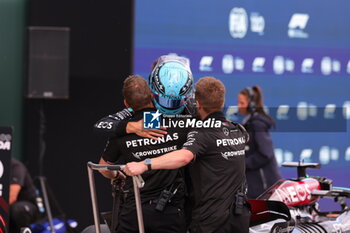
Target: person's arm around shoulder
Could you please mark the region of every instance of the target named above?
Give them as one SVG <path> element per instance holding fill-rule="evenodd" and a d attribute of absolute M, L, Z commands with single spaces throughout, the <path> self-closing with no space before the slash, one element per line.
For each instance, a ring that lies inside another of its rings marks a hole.
<path fill-rule="evenodd" d="M 122 136 L 126 135 L 126 129 L 128 122 L 131 118 L 133 115 L 133 113 L 131 109 L 125 108 L 123 110 L 113 114 L 106 116 L 99 120 L 94 124 L 94 131 L 100 133 L 102 133 L 108 136 Z"/>
<path fill-rule="evenodd" d="M 104 117 L 98 121 L 94 125 L 94 131 L 98 133 L 102 133 L 110 137 L 121 137 L 134 133 L 142 137 L 145 137 L 156 140 L 159 139 L 156 137 L 162 137 L 167 133 L 164 128 L 160 129 L 143 129 L 143 120 L 135 121 L 129 121 L 132 119 L 133 113 L 130 109 L 127 108 L 123 110 L 111 115 Z"/>
<path fill-rule="evenodd" d="M 161 156 L 156 158 L 152 158 L 151 161 L 151 169 L 153 170 L 164 169 L 176 169 L 184 166 L 191 162 L 194 158 L 194 154 L 189 150 L 185 149 L 181 149 L 181 150 L 174 151 Z M 143 173 L 148 170 L 148 167 L 144 161 L 140 161 L 142 162 L 132 162 L 125 165 L 124 171 L 127 175 L 132 176 L 139 175 Z"/>
<path fill-rule="evenodd" d="M 158 137 L 162 137 L 167 134 L 166 128 L 162 127 L 159 129 L 145 129 L 143 126 L 143 120 L 138 120 L 140 121 L 133 122 L 131 121 L 127 123 L 126 128 L 126 133 L 129 134 L 134 133 L 141 137 L 146 137 L 154 140 L 158 140 Z"/>
<path fill-rule="evenodd" d="M 204 154 L 207 148 L 208 143 L 205 136 L 203 131 L 198 130 L 193 130 L 187 133 L 187 140 L 184 144 L 182 149 L 168 153 L 159 157 L 151 159 L 151 169 L 174 169 L 182 167 L 186 165 L 196 158 L 199 155 Z M 143 161 L 136 163 L 128 163 L 124 170 L 128 175 L 138 175 L 148 170 L 147 164 Z"/>

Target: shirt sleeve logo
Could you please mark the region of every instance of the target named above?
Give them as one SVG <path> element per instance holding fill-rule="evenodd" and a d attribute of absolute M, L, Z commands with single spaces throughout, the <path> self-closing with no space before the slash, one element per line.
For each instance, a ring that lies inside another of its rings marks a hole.
<path fill-rule="evenodd" d="M 183 147 L 190 146 L 192 146 L 196 139 L 195 137 L 197 133 L 198 135 L 198 131 L 192 131 L 190 132 L 189 132 L 187 136 L 187 140 L 183 145 Z"/>

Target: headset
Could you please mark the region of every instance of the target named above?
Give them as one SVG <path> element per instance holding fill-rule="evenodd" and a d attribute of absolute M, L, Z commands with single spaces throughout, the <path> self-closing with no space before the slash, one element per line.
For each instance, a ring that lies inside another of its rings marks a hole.
<path fill-rule="evenodd" d="M 254 113 L 256 110 L 256 106 L 257 106 L 255 98 L 255 92 L 252 87 L 246 87 L 246 89 L 248 93 L 249 102 L 248 105 L 248 110 L 250 113 Z"/>

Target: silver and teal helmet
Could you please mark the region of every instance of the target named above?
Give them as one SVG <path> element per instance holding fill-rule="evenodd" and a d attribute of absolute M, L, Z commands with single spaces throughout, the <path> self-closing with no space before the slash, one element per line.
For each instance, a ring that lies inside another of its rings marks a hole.
<path fill-rule="evenodd" d="M 182 112 L 186 104 L 187 99 L 190 98 L 193 93 L 194 80 L 190 69 L 189 60 L 187 58 L 174 55 L 166 55 L 160 57 L 157 62 L 149 78 L 149 84 L 152 91 L 154 95 L 154 101 L 155 107 L 165 114 L 178 114 Z"/>

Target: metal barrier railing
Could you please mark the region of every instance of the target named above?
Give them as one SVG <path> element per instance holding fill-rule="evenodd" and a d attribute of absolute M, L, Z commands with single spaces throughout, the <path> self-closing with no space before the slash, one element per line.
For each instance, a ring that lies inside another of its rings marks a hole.
<path fill-rule="evenodd" d="M 94 220 L 95 228 L 96 233 L 101 233 L 99 213 L 95 183 L 94 175 L 93 172 L 94 170 L 117 171 L 121 170 L 126 166 L 124 165 L 107 165 L 97 164 L 90 162 L 87 163 L 89 181 L 90 191 L 92 203 Z M 140 233 L 145 233 L 144 226 L 142 211 L 141 199 L 140 194 L 140 188 L 142 188 L 143 187 L 145 183 L 140 174 L 137 176 L 132 176 L 133 181 L 133 185 L 135 198 L 137 213 L 138 224 Z"/>

